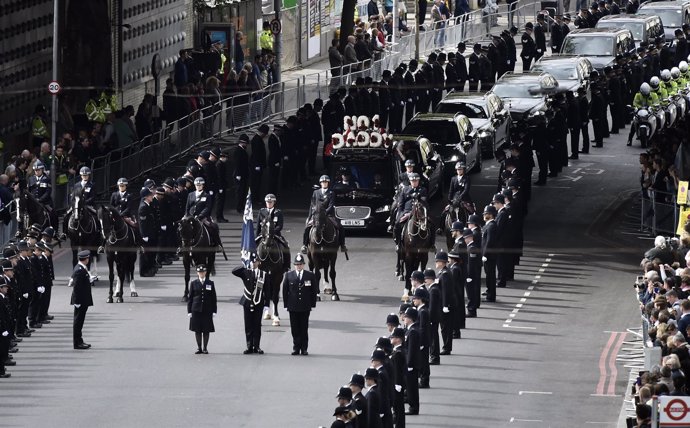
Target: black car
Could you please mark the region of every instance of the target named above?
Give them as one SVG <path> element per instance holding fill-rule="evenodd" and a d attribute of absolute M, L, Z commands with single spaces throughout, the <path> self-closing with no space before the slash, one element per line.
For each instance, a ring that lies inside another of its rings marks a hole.
<path fill-rule="evenodd" d="M 507 107 L 499 97 L 490 93 L 483 95 L 458 92 L 451 92 L 436 106 L 436 113 L 460 113 L 468 117 L 478 134 L 482 154 L 484 158 L 491 158 L 497 149 L 507 146 L 510 141 L 511 116 Z"/>
<path fill-rule="evenodd" d="M 482 159 L 478 135 L 468 117 L 461 114 L 435 113 L 417 113 L 403 130 L 401 134 L 423 136 L 431 141 L 435 150 L 440 154 L 445 166 L 444 175 L 448 176 L 453 173 L 455 162 L 462 161 L 466 163 L 466 168 L 473 173 L 481 171 Z"/>
<path fill-rule="evenodd" d="M 547 73 L 528 72 L 515 74 L 507 71 L 495 84 L 490 92 L 501 98 L 509 110 L 512 118 L 512 125 L 519 126 L 535 127 L 548 124 L 548 113 L 551 95 L 559 91 L 559 84 L 553 76 Z"/>

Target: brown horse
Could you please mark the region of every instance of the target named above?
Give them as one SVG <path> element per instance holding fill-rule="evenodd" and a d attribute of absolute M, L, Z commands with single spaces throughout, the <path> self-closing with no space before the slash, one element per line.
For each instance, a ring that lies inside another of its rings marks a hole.
<path fill-rule="evenodd" d="M 286 262 L 284 259 L 284 254 L 276 237 L 275 232 L 275 225 L 270 215 L 261 225 L 261 233 L 256 250 L 256 254 L 262 269 L 270 273 L 270 281 L 264 285 L 265 306 L 264 307 L 264 319 L 272 319 L 272 326 L 280 326 L 280 320 L 278 312 L 278 306 L 281 283 L 282 283 L 285 270 Z M 270 312 L 270 304 L 272 300 L 273 308 L 272 315 Z"/>
<path fill-rule="evenodd" d="M 328 294 L 332 294 L 331 298 L 334 302 L 340 300 L 335 282 L 336 274 L 335 268 L 338 254 L 339 240 L 339 233 L 338 229 L 328 217 L 323 204 L 317 204 L 313 216 L 313 225 L 309 234 L 308 256 L 309 262 L 309 270 L 314 272 L 319 282 L 321 278 L 321 270 L 323 270 L 323 279 L 327 284 L 330 276 L 332 288 L 324 288 L 324 293 Z"/>
<path fill-rule="evenodd" d="M 409 292 L 411 289 L 411 284 L 410 280 L 411 274 L 414 270 L 424 270 L 428 262 L 428 253 L 431 247 L 433 230 L 427 212 L 427 208 L 420 200 L 414 200 L 409 216 L 402 230 L 401 239 L 401 243 L 398 256 L 398 268 L 405 282 L 405 287 Z"/>

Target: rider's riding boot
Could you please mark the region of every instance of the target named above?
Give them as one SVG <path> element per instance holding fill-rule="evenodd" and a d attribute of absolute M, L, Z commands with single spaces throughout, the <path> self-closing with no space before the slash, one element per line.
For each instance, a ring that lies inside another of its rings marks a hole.
<path fill-rule="evenodd" d="M 300 253 L 306 254 L 308 250 L 307 247 L 309 240 L 309 232 L 310 228 L 308 227 L 306 227 L 304 231 L 303 238 L 303 245 L 300 250 L 302 252 Z"/>
<path fill-rule="evenodd" d="M 340 246 L 341 252 L 345 252 L 344 253 L 348 251 L 346 246 L 343 244 Z"/>

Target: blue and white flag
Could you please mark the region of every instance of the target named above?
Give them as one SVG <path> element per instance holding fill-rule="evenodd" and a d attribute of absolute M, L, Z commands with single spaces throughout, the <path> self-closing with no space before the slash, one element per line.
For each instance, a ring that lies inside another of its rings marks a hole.
<path fill-rule="evenodd" d="M 251 198 L 251 190 L 249 190 L 247 194 L 243 217 L 242 235 L 241 254 L 241 258 L 245 265 L 245 266 L 249 266 L 249 260 L 250 254 L 256 252 L 256 247 L 253 222 L 253 212 Z"/>

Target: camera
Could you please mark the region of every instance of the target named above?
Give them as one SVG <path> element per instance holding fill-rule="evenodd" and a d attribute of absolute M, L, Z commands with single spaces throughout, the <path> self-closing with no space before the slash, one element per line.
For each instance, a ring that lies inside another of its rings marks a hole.
<path fill-rule="evenodd" d="M 637 276 L 637 277 L 633 286 L 637 291 L 644 290 L 646 287 L 645 279 L 644 276 Z"/>

